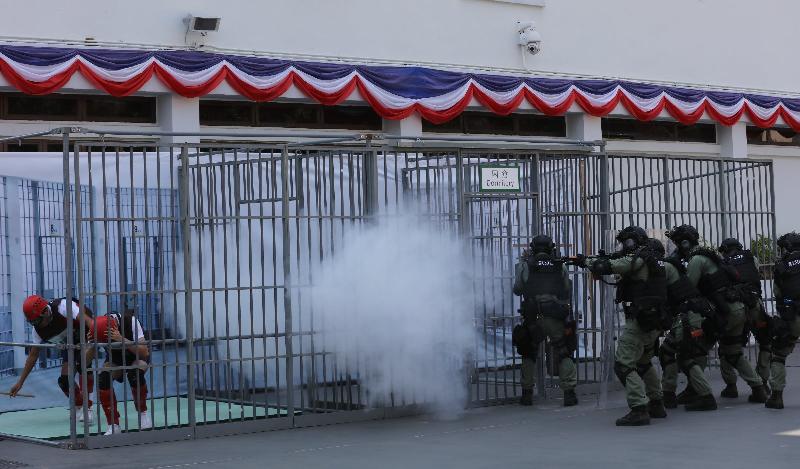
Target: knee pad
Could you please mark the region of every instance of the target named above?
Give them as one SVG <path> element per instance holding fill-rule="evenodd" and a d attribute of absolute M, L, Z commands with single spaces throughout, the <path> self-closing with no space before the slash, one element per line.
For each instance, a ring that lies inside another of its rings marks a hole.
<path fill-rule="evenodd" d="M 644 377 L 647 372 L 652 368 L 652 364 L 653 363 L 649 362 L 648 363 L 642 364 L 637 365 L 637 373 L 642 377 Z"/>
<path fill-rule="evenodd" d="M 729 363 L 731 366 L 736 367 L 739 361 L 743 357 L 743 353 L 741 352 L 737 352 L 739 353 L 729 354 L 721 354 L 720 357 Z"/>
<path fill-rule="evenodd" d="M 780 363 L 784 365 L 785 365 L 786 359 L 787 357 L 775 354 L 773 354 L 770 358 L 770 362 L 773 363 Z"/>
<path fill-rule="evenodd" d="M 106 390 L 111 389 L 112 385 L 111 376 L 111 372 L 100 372 L 98 378 L 97 382 L 99 390 Z"/>
<path fill-rule="evenodd" d="M 556 356 L 559 360 L 568 359 L 574 360 L 574 350 L 567 344 L 567 340 L 564 338 L 558 340 L 550 342 L 553 349 L 554 356 Z"/>
<path fill-rule="evenodd" d="M 626 366 L 619 362 L 615 362 L 614 369 L 615 374 L 623 385 L 626 385 L 627 378 L 631 373 L 635 371 L 635 369 Z"/>
<path fill-rule="evenodd" d="M 57 380 L 59 388 L 61 389 L 64 394 L 68 396 L 69 395 L 70 381 L 69 377 L 65 375 L 60 375 Z"/>
<path fill-rule="evenodd" d="M 144 370 L 136 369 L 127 370 L 126 374 L 128 382 L 131 387 L 141 387 L 147 390 L 146 374 Z"/>

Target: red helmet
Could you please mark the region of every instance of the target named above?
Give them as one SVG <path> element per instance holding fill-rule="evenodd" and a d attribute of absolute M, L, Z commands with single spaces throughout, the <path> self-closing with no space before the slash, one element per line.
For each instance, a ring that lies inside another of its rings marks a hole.
<path fill-rule="evenodd" d="M 49 303 L 42 297 L 38 295 L 31 295 L 24 300 L 23 307 L 23 311 L 28 321 L 33 321 L 40 317 Z"/>
<path fill-rule="evenodd" d="M 110 329 L 116 328 L 118 329 L 119 325 L 117 319 L 110 315 L 105 315 L 96 318 L 94 322 L 93 328 L 95 329 L 95 339 L 99 342 L 109 342 L 109 334 Z"/>

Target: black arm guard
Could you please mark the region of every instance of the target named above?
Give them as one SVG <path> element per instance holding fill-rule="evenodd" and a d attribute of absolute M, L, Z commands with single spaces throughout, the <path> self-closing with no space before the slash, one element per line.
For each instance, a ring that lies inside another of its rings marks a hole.
<path fill-rule="evenodd" d="M 609 275 L 613 273 L 610 260 L 608 257 L 598 257 L 596 261 L 588 268 L 593 274 L 598 275 Z"/>

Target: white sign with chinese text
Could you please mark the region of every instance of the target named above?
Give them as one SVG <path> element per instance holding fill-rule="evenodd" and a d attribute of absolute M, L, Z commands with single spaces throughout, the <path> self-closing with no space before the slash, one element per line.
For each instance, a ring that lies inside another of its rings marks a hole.
<path fill-rule="evenodd" d="M 481 166 L 480 170 L 481 180 L 480 192 L 521 192 L 520 179 L 520 168 L 517 166 L 498 166 Z"/>

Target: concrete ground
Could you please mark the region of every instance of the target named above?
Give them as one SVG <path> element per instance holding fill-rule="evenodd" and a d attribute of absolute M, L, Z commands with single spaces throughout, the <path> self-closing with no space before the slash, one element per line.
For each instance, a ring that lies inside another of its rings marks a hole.
<path fill-rule="evenodd" d="M 800 368 L 791 367 L 785 409 L 779 412 L 746 402 L 746 387 L 740 382 L 740 399 L 722 401 L 718 412 L 688 413 L 680 409 L 673 410 L 665 420 L 654 420 L 650 427 L 617 428 L 613 421 L 626 412 L 623 393 L 613 393 L 606 408 L 598 408 L 595 400 L 586 396 L 578 407 L 565 409 L 559 406 L 560 401 L 539 402 L 530 409 L 512 405 L 469 410 L 456 420 L 438 421 L 426 416 L 280 431 L 200 440 L 98 450 L 73 451 L 14 441 L 0 441 L 0 468 L 13 467 L 16 462 L 39 468 L 168 468 L 191 467 L 216 468 L 312 467 L 327 468 L 518 468 L 669 468 L 682 467 L 725 468 L 796 468 L 800 459 Z M 717 394 L 723 386 L 718 380 L 714 385 Z"/>

